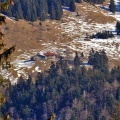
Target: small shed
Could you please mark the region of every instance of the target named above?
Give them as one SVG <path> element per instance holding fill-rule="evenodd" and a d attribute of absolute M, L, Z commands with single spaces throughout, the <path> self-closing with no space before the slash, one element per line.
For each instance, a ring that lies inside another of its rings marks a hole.
<path fill-rule="evenodd" d="M 31 57 L 31 60 L 34 61 L 41 60 L 45 60 L 46 59 L 45 55 L 37 54 L 36 55 Z"/>
<path fill-rule="evenodd" d="M 49 57 L 56 57 L 56 53 L 54 52 L 47 52 L 43 54 L 46 55 L 44 56 L 48 58 Z"/>

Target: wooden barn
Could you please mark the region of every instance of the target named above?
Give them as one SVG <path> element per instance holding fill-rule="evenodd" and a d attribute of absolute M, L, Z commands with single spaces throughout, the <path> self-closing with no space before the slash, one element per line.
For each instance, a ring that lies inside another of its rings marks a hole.
<path fill-rule="evenodd" d="M 55 58 L 57 54 L 54 52 L 47 52 L 43 54 L 45 55 L 44 56 L 48 58 Z"/>

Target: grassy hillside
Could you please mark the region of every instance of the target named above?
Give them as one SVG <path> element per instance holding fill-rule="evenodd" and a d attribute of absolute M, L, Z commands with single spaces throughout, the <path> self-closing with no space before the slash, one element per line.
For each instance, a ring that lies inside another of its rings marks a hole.
<path fill-rule="evenodd" d="M 67 10 L 63 9 L 63 17 L 59 20 L 50 20 L 48 19 L 42 22 L 38 21 L 33 22 L 22 20 L 16 21 L 12 19 L 8 18 L 7 17 L 6 23 L 7 21 L 7 25 L 1 26 L 2 32 L 8 35 L 6 36 L 5 37 L 5 43 L 7 44 L 6 48 L 9 46 L 16 44 L 16 50 L 13 56 L 11 56 L 13 67 L 14 68 L 9 71 L 7 71 L 15 77 L 20 73 L 22 76 L 24 72 L 25 73 L 32 72 L 38 65 L 42 71 L 48 69 L 52 59 L 48 59 L 44 61 L 40 61 L 34 62 L 36 63 L 30 67 L 32 68 L 24 67 L 19 67 L 21 63 L 18 62 L 29 60 L 31 57 L 40 52 L 44 53 L 48 51 L 54 51 L 58 53 L 59 49 L 62 53 L 65 51 L 69 51 L 69 55 L 72 57 L 74 55 L 70 54 L 78 50 L 78 53 L 84 52 L 85 57 L 87 58 L 88 56 L 89 51 L 91 48 L 95 48 L 96 50 L 103 49 L 105 48 L 109 58 L 111 67 L 120 64 L 120 62 L 118 56 L 119 52 L 118 50 L 117 54 L 113 54 L 114 50 L 110 53 L 111 47 L 113 47 L 117 49 L 117 45 L 119 48 L 119 44 L 114 39 L 110 40 L 101 41 L 86 40 L 86 35 L 92 34 L 105 29 L 113 30 L 115 23 L 116 19 L 108 15 L 106 11 L 101 9 L 98 7 L 85 2 L 83 2 L 80 4 L 76 3 L 76 10 L 75 12 L 71 12 Z M 4 71 L 2 74 L 5 75 Z M 96 47 L 99 46 L 101 47 Z"/>

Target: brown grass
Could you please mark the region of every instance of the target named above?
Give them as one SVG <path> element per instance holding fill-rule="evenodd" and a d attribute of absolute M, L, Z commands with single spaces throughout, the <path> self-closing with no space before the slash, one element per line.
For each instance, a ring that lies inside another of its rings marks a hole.
<path fill-rule="evenodd" d="M 68 21 L 67 19 L 70 15 L 71 17 L 71 12 L 67 11 L 64 11 L 63 18 L 62 17 L 61 21 L 54 21 L 47 20 L 43 22 L 42 21 L 42 26 L 39 25 L 39 21 L 37 21 L 33 23 L 24 21 L 25 20 L 13 21 L 7 20 L 7 25 L 5 25 L 0 28 L 4 28 L 3 32 L 5 35 L 4 40 L 7 45 L 6 48 L 14 44 L 16 44 L 17 47 L 17 51 L 19 49 L 23 50 L 20 52 L 16 51 L 15 54 L 18 55 L 22 53 L 26 50 L 35 49 L 41 49 L 39 50 L 45 49 L 45 46 L 42 45 L 42 43 L 48 43 L 48 42 L 52 43 L 53 46 L 55 41 L 56 42 L 61 43 L 61 42 L 66 43 L 74 38 L 78 37 L 80 36 L 72 36 L 72 38 L 67 34 L 63 34 L 61 33 L 61 29 L 60 25 L 62 20 L 62 22 L 66 23 L 72 20 L 69 19 Z M 111 17 L 108 17 L 102 14 L 98 7 L 97 11 L 98 11 L 97 13 L 93 11 L 87 11 L 85 21 L 87 21 L 90 19 L 89 23 L 90 22 L 101 23 L 113 22 L 115 19 Z M 89 8 L 94 7 L 88 3 L 82 2 L 84 3 L 78 4 L 76 4 L 77 7 L 76 12 L 80 13 L 80 16 L 78 17 L 82 18 L 83 17 L 86 10 L 89 10 Z M 86 9 L 83 9 L 84 6 L 86 6 Z M 54 24 L 52 23 L 54 22 Z M 58 39 L 59 37 L 59 41 Z M 59 47 L 59 44 L 58 45 Z"/>
<path fill-rule="evenodd" d="M 111 58 L 110 60 L 109 58 L 109 65 L 110 69 L 114 68 L 115 67 L 120 66 L 120 60 L 119 59 L 115 59 Z"/>
<path fill-rule="evenodd" d="M 115 20 L 116 19 L 110 16 L 105 16 L 102 12 L 106 13 L 105 12 L 107 11 L 103 10 L 102 10 L 95 5 L 95 6 L 89 3 L 83 2 L 83 3 L 79 5 L 80 4 L 76 4 L 77 7 L 76 12 L 80 12 L 80 14 L 80 15 L 84 15 L 85 13 L 86 17 L 86 22 L 89 22 L 90 23 L 94 21 L 94 23 L 99 23 L 104 24 L 108 22 L 114 22 Z M 87 9 L 84 8 L 85 6 L 86 8 Z M 79 11 L 83 11 L 81 12 Z"/>
<path fill-rule="evenodd" d="M 39 51 L 43 50 L 47 48 L 47 47 L 41 44 L 46 43 L 51 43 L 51 47 L 54 46 L 59 47 L 57 48 L 62 47 L 61 44 L 62 43 L 66 43 L 66 45 L 69 45 L 69 42 L 75 38 L 81 36 L 79 35 L 69 36 L 69 34 L 65 33 L 61 33 L 62 29 L 60 24 L 62 23 L 66 23 L 66 24 L 70 21 L 75 21 L 67 18 L 71 16 L 74 17 L 72 13 L 68 11 L 64 11 L 63 17 L 60 21 L 52 20 L 47 20 L 43 22 L 41 27 L 39 24 L 40 21 L 33 22 L 29 22 L 22 20 L 16 21 L 12 21 L 8 19 L 7 20 L 7 25 L 0 26 L 0 28 L 3 32 L 5 34 L 4 41 L 7 46 L 4 48 L 7 48 L 13 45 L 16 45 L 17 47 L 15 52 L 12 56 L 11 58 L 14 59 L 21 54 L 23 54 L 26 50 L 29 54 L 31 51 L 29 50 L 35 49 L 39 49 Z M 97 8 L 94 8 L 94 6 L 88 3 L 83 2 L 80 4 L 79 4 L 76 3 L 77 10 L 75 11 L 79 13 L 78 19 L 80 19 L 84 17 L 84 15 L 86 15 L 85 20 L 86 21 L 90 23 L 94 21 L 94 23 L 102 23 L 104 24 L 108 22 L 112 22 L 116 20 L 115 19 L 111 17 L 106 16 L 101 13 L 101 9 Z M 37 61 L 32 69 L 26 70 L 28 69 L 24 70 L 27 72 L 31 72 L 35 67 L 39 65 L 41 70 L 46 70 L 48 69 L 51 62 L 51 60 L 46 60 L 47 64 L 45 66 L 43 62 Z M 16 76 L 17 72 L 13 72 L 13 75 Z M 98 11 L 96 12 L 92 11 L 91 8 L 94 10 Z M 114 63 L 116 64 L 116 62 L 114 61 L 109 61 Z M 120 64 L 120 62 L 116 61 L 118 62 L 117 64 Z M 22 50 L 23 51 L 18 51 L 18 50 Z M 86 7 L 86 8 L 83 7 L 87 6 Z M 57 42 L 57 44 L 54 43 Z M 11 69 L 10 71 L 12 71 Z"/>
<path fill-rule="evenodd" d="M 105 3 L 104 1 L 103 5 L 107 5 L 110 1 L 111 0 L 105 0 Z"/>

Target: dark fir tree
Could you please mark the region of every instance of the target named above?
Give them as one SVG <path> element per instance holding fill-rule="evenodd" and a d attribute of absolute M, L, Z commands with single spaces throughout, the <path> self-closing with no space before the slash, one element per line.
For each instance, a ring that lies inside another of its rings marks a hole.
<path fill-rule="evenodd" d="M 110 3 L 109 8 L 112 13 L 115 13 L 116 9 L 116 6 L 114 0 L 110 0 Z"/>
<path fill-rule="evenodd" d="M 120 87 L 118 87 L 116 91 L 116 99 L 119 100 L 120 100 Z"/>
<path fill-rule="evenodd" d="M 71 0 L 69 6 L 70 9 L 73 13 L 76 9 L 76 8 L 74 0 Z"/>
<path fill-rule="evenodd" d="M 104 73 L 105 72 L 108 70 L 108 58 L 105 51 L 103 49 L 101 52 L 100 50 L 101 62 L 101 69 Z"/>
<path fill-rule="evenodd" d="M 44 21 L 48 16 L 48 5 L 47 0 L 36 0 L 37 10 L 37 14 L 40 20 Z M 38 1 L 38 5 L 37 3 Z"/>
<path fill-rule="evenodd" d="M 74 0 L 78 3 L 81 3 L 81 0 Z"/>
<path fill-rule="evenodd" d="M 56 0 L 55 8 L 56 12 L 56 17 L 55 18 L 56 20 L 60 20 L 60 18 L 61 18 L 63 13 L 62 6 L 59 0 Z"/>
<path fill-rule="evenodd" d="M 52 0 L 48 0 L 49 10 L 50 17 L 51 19 L 55 19 L 56 15 L 56 9 L 55 11 L 54 1 Z"/>
<path fill-rule="evenodd" d="M 32 22 L 36 20 L 37 18 L 37 12 L 35 7 L 37 6 L 33 5 L 32 7 L 33 11 L 31 15 L 31 20 Z"/>
<path fill-rule="evenodd" d="M 94 55 L 95 53 L 93 48 L 92 48 L 89 53 L 88 62 L 90 65 L 93 65 L 94 61 L 93 62 L 94 58 Z"/>
<path fill-rule="evenodd" d="M 97 69 L 101 70 L 102 71 L 107 72 L 108 68 L 108 58 L 104 50 L 98 52 L 97 50 L 94 54 L 94 50 L 92 49 L 89 54 L 88 62 L 91 66 L 92 64 L 94 68 Z"/>
<path fill-rule="evenodd" d="M 48 0 L 49 12 L 51 20 L 52 19 L 54 19 L 59 20 L 62 16 L 63 13 L 61 3 L 59 0 Z"/>
<path fill-rule="evenodd" d="M 74 63 L 75 67 L 79 67 L 81 63 L 80 58 L 78 55 L 78 52 L 76 50 L 75 58 L 74 59 Z"/>
<path fill-rule="evenodd" d="M 71 0 L 60 0 L 62 5 L 69 7 Z"/>
<path fill-rule="evenodd" d="M 119 35 L 120 33 L 120 22 L 118 21 L 117 20 L 116 27 L 117 35 Z"/>

